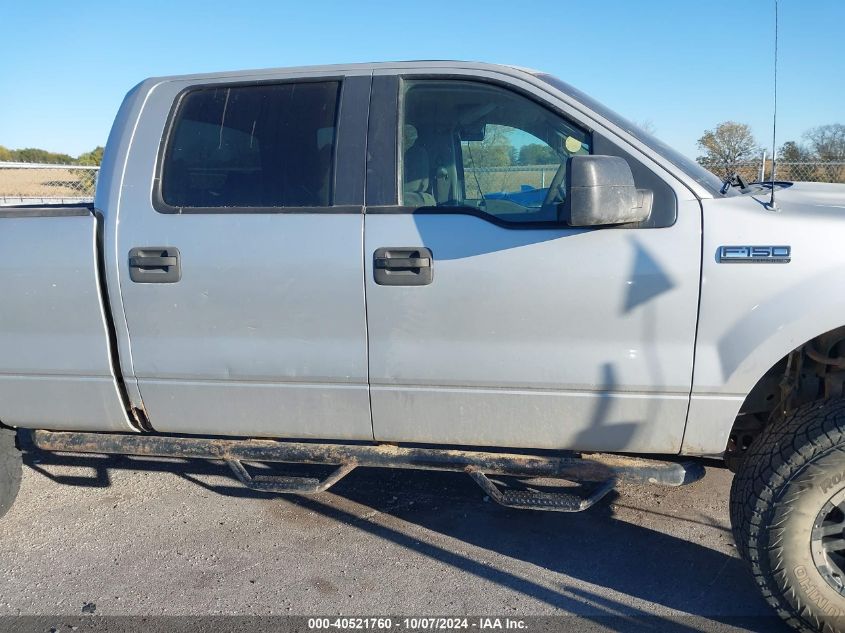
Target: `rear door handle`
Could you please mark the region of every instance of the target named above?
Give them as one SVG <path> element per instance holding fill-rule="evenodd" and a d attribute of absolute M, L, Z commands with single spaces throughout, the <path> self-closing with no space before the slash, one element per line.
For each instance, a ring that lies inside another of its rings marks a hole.
<path fill-rule="evenodd" d="M 433 280 L 433 258 L 430 249 L 422 247 L 386 247 L 377 249 L 374 254 L 373 265 L 373 273 L 375 282 L 379 285 L 399 286 L 417 286 L 430 284 Z"/>
<path fill-rule="evenodd" d="M 172 247 L 138 247 L 130 250 L 128 259 L 130 278 L 134 283 L 175 283 L 181 279 L 181 270 L 179 249 Z"/>

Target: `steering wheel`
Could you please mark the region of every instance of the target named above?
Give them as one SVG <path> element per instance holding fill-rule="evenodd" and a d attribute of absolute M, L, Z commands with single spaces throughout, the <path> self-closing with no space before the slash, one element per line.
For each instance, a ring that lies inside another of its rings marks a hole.
<path fill-rule="evenodd" d="M 564 160 L 557 170 L 551 182 L 547 193 L 542 204 L 541 209 L 545 209 L 553 205 L 563 202 L 565 194 L 561 190 L 561 186 L 563 183 L 566 173 L 566 161 Z"/>

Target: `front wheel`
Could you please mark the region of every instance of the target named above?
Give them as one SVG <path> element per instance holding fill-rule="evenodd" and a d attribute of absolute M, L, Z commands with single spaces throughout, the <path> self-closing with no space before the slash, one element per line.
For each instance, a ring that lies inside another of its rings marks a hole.
<path fill-rule="evenodd" d="M 22 462 L 21 453 L 16 444 L 16 432 L 10 428 L 0 427 L 0 519 L 10 509 L 19 491 L 22 471 Z"/>
<path fill-rule="evenodd" d="M 755 579 L 765 598 L 789 624 L 801 631 L 845 631 L 845 399 L 809 404 L 797 410 L 785 420 L 765 430 L 754 442 L 736 476 L 731 493 L 733 529 L 739 551 L 750 562 Z"/>

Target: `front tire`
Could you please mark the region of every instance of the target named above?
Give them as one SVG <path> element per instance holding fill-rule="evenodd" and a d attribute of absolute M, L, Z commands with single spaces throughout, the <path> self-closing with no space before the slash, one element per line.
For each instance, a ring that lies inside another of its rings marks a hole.
<path fill-rule="evenodd" d="M 792 626 L 801 631 L 845 631 L 845 399 L 810 404 L 797 410 L 786 419 L 765 430 L 755 442 L 736 476 L 731 492 L 731 518 L 739 552 L 750 562 L 755 579 L 768 603 Z"/>
<path fill-rule="evenodd" d="M 10 509 L 17 496 L 20 486 L 22 471 L 22 458 L 21 453 L 16 444 L 16 432 L 12 429 L 0 427 L 0 519 Z"/>

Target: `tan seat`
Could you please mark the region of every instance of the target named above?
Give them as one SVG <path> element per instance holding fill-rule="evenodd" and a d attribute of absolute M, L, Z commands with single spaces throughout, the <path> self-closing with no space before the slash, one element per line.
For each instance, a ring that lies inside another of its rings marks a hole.
<path fill-rule="evenodd" d="M 430 164 L 427 150 L 422 146 L 416 143 L 418 136 L 415 126 L 405 124 L 403 131 L 403 204 L 407 206 L 419 207 L 428 206 L 436 206 L 436 201 L 430 190 Z"/>

